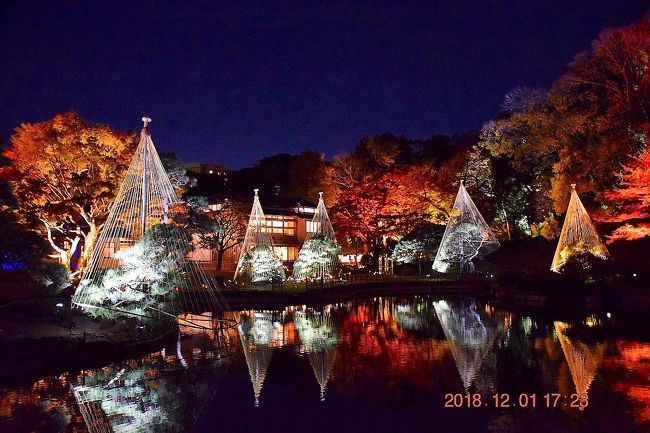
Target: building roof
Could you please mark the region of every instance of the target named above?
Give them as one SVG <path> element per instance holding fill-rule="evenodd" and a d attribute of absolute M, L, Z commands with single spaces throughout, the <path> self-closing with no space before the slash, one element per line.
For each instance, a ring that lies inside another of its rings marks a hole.
<path fill-rule="evenodd" d="M 260 196 L 261 205 L 266 216 L 267 215 L 298 216 L 304 218 L 310 218 L 314 215 L 317 205 L 313 202 L 304 199 L 280 197 L 272 195 Z M 252 195 L 244 197 L 227 193 L 212 195 L 208 199 L 210 204 L 220 203 L 226 199 L 243 203 L 248 203 L 252 204 Z"/>

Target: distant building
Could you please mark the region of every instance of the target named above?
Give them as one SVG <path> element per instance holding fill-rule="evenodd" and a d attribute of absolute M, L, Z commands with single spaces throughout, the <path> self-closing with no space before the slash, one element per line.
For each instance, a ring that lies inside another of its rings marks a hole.
<path fill-rule="evenodd" d="M 313 233 L 317 230 L 312 220 L 316 210 L 316 204 L 305 200 L 285 199 L 273 196 L 263 197 L 262 204 L 266 220 L 266 230 L 272 234 L 276 253 L 288 271 L 292 270 L 294 261 L 297 259 L 299 251 L 308 233 Z M 217 274 L 217 252 L 213 250 L 202 247 L 195 242 L 195 251 L 191 254 L 191 258 L 196 261 L 202 262 L 204 269 Z M 222 261 L 221 274 L 232 274 L 235 270 L 240 253 L 242 244 L 225 251 Z M 207 212 L 216 212 L 220 210 L 220 200 L 212 199 Z M 246 224 L 248 217 L 246 213 Z"/>
<path fill-rule="evenodd" d="M 211 186 L 213 188 L 218 188 L 221 190 L 228 186 L 232 171 L 226 167 L 218 164 L 196 163 L 188 163 L 183 166 L 188 172 L 188 173 L 199 179 L 200 183 L 204 183 Z"/>
<path fill-rule="evenodd" d="M 227 176 L 231 170 L 220 164 L 196 163 L 188 163 L 183 166 L 187 170 L 198 174 L 213 175 L 217 175 L 221 176 L 223 175 Z"/>

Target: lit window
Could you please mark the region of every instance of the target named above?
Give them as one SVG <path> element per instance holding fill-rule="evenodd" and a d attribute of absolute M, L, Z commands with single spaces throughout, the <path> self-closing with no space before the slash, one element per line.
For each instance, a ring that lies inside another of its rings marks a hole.
<path fill-rule="evenodd" d="M 320 222 L 316 221 L 307 221 L 306 224 L 306 231 L 309 233 L 315 233 L 319 231 L 320 226 Z"/>
<path fill-rule="evenodd" d="M 269 232 L 273 234 L 283 235 L 288 236 L 295 236 L 295 220 L 291 219 L 285 219 L 285 217 L 279 216 L 267 216 L 266 220 L 265 227 L 262 231 Z"/>
<path fill-rule="evenodd" d="M 294 207 L 294 211 L 300 213 L 310 214 L 314 214 L 316 212 L 316 208 L 303 206 L 299 206 L 295 208 Z"/>
<path fill-rule="evenodd" d="M 288 259 L 288 248 L 286 247 L 274 247 L 275 252 L 278 257 L 279 257 L 281 261 L 287 261 Z"/>
<path fill-rule="evenodd" d="M 278 246 L 280 247 L 275 246 L 274 250 L 279 259 L 284 262 L 289 261 L 295 261 L 297 253 L 297 247 Z"/>

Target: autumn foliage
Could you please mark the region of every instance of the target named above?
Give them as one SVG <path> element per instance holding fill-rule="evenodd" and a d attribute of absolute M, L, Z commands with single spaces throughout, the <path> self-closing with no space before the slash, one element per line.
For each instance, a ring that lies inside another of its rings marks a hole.
<path fill-rule="evenodd" d="M 100 229 L 105 221 L 119 185 L 135 148 L 129 135 L 116 132 L 107 126 L 87 123 L 74 113 L 64 113 L 44 122 L 20 125 L 11 139 L 11 146 L 3 152 L 11 165 L 0 170 L 0 178 L 8 181 L 19 205 L 20 214 L 24 222 L 40 232 L 56 252 L 60 262 L 68 266 L 78 248 L 82 247 L 80 259 L 82 265 L 90 253 Z"/>
<path fill-rule="evenodd" d="M 503 158 L 514 174 L 511 184 L 521 184 L 517 187 L 526 206 L 533 210 L 527 214 L 528 222 L 543 230 L 546 224 L 560 218 L 567 206 L 571 183 L 577 183 L 583 200 L 590 211 L 607 206 L 609 199 L 620 202 L 621 216 L 610 215 L 610 221 L 624 221 L 631 217 L 628 212 L 638 213 L 642 210 L 629 208 L 634 194 L 643 194 L 642 190 L 629 184 L 635 182 L 630 165 L 643 162 L 629 162 L 629 155 L 639 155 L 648 142 L 650 110 L 650 14 L 639 22 L 624 28 L 604 31 L 593 44 L 592 49 L 578 55 L 548 92 L 526 89 L 518 89 L 507 96 L 503 116 L 485 125 L 480 145 L 489 151 L 494 158 Z M 613 236 L 629 238 L 648 235 L 644 225 L 638 225 L 633 232 L 630 227 L 621 229 Z M 623 178 L 622 189 L 617 187 Z"/>
<path fill-rule="evenodd" d="M 609 237 L 610 241 L 621 239 L 632 240 L 650 236 L 650 152 L 647 147 L 640 156 L 632 158 L 630 162 L 624 166 L 623 171 L 620 175 L 620 186 L 614 190 L 606 193 L 606 198 L 612 202 L 614 211 L 609 214 L 609 221 L 626 223 L 617 229 Z"/>

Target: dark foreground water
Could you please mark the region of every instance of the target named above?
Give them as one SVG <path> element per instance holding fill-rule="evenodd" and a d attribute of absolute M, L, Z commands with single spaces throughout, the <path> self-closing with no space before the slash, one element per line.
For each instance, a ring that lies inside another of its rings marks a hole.
<path fill-rule="evenodd" d="M 0 432 L 147 432 L 151 431 L 258 432 L 650 432 L 650 329 L 620 329 L 621 318 L 595 314 L 571 319 L 554 317 L 550 314 L 527 316 L 493 308 L 489 303 L 468 299 L 442 299 L 434 297 L 378 298 L 321 307 L 291 306 L 281 311 L 246 311 L 233 313 L 241 326 L 217 335 L 186 328 L 178 343 L 139 358 L 114 362 L 100 369 L 64 372 L 22 387 L 0 388 Z"/>

